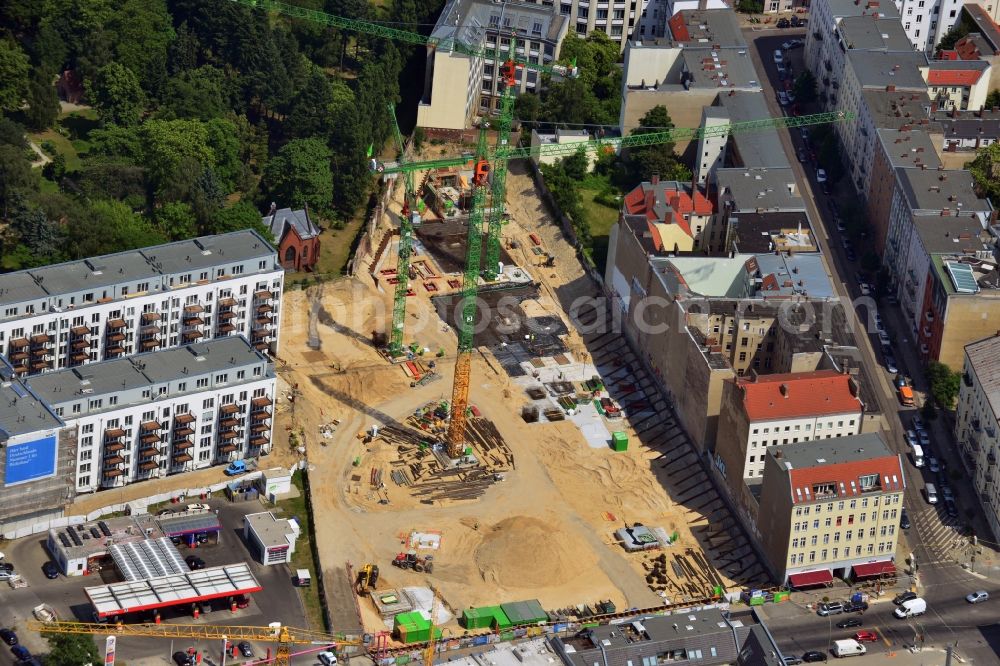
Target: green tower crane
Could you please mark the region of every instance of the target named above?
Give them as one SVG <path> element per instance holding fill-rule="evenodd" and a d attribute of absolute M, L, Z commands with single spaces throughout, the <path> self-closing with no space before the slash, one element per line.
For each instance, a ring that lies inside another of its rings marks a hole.
<path fill-rule="evenodd" d="M 403 353 L 403 338 L 405 322 L 406 300 L 409 290 L 409 272 L 414 230 L 414 226 L 419 223 L 418 199 L 414 183 L 415 172 L 411 170 L 403 171 L 404 181 L 404 199 L 400 215 L 400 237 L 397 254 L 396 281 L 394 293 L 392 322 L 389 339 L 388 353 L 395 358 Z M 394 105 L 389 104 L 388 109 L 392 122 L 396 143 L 402 158 L 405 147 L 396 119 Z"/>

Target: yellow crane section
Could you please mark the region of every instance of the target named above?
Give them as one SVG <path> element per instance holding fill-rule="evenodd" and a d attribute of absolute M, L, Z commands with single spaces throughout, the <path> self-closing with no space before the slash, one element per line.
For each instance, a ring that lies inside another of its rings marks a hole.
<path fill-rule="evenodd" d="M 284 626 L 270 627 L 231 625 L 159 624 L 133 624 L 87 623 L 64 621 L 43 622 L 30 619 L 26 624 L 29 629 L 44 633 L 107 635 L 111 634 L 122 637 L 152 637 L 174 639 L 178 638 L 248 640 L 263 642 L 278 642 L 273 663 L 278 666 L 289 666 L 292 645 L 362 645 L 362 640 L 348 639 L 323 632 Z"/>

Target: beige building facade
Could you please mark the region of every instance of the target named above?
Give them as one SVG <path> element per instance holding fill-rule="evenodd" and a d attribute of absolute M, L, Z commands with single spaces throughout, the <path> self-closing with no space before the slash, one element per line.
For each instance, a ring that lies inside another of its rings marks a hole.
<path fill-rule="evenodd" d="M 956 413 L 956 436 L 960 450 L 966 461 L 974 470 L 974 485 L 981 507 L 994 535 L 1000 534 L 1000 474 L 997 469 L 1000 426 L 1000 336 L 994 335 L 988 338 L 970 344 L 965 347 L 960 391 Z"/>

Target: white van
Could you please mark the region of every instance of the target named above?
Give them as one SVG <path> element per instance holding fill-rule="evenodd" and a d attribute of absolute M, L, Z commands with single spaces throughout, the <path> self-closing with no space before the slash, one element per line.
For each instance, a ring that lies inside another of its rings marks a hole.
<path fill-rule="evenodd" d="M 894 612 L 895 617 L 902 619 L 910 618 L 922 615 L 926 612 L 927 605 L 925 600 L 919 597 L 904 602 L 897 607 Z"/>
<path fill-rule="evenodd" d="M 847 639 L 834 641 L 832 652 L 835 657 L 842 658 L 852 656 L 860 656 L 866 654 L 866 647 L 856 640 L 852 639 Z"/>
<path fill-rule="evenodd" d="M 936 489 L 933 483 L 926 483 L 925 490 L 928 503 L 933 505 L 938 503 L 938 497 Z"/>
<path fill-rule="evenodd" d="M 913 460 L 915 467 L 920 468 L 924 467 L 925 464 L 923 448 L 918 444 L 914 444 L 912 447 L 912 454 Z"/>

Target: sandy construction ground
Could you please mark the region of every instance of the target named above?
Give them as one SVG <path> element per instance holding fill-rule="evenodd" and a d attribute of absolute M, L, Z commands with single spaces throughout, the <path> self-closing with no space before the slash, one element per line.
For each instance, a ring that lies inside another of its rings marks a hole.
<path fill-rule="evenodd" d="M 399 367 L 387 364 L 369 344 L 372 330 L 384 330 L 391 296 L 377 292 L 368 276 L 326 285 L 321 292 L 294 292 L 286 295 L 280 375 L 298 391 L 293 427 L 305 431 L 319 550 L 325 573 L 370 562 L 380 565 L 380 588 L 433 585 L 452 610 L 537 597 L 548 610 L 609 599 L 621 607 L 657 605 L 663 601 L 645 585 L 642 556 L 629 555 L 613 542 L 613 532 L 628 521 L 679 532 L 678 548 L 698 548 L 689 526 L 702 518 L 674 505 L 650 461 L 655 455 L 632 439 L 628 452 L 589 448 L 579 430 L 570 422 L 525 424 L 518 415 L 526 400 L 521 389 L 475 354 L 471 401 L 493 422 L 514 454 L 516 469 L 475 501 L 422 504 L 386 477 L 384 495 L 368 484 L 372 466 L 387 469 L 396 452 L 380 439 L 366 446 L 358 435 L 371 425 L 399 423 L 427 402 L 450 399 L 455 337 L 435 316 L 424 293 L 408 299 L 407 325 L 421 320 L 425 325 L 417 340 L 434 350 L 442 346 L 449 354 L 437 363 L 443 379 L 415 389 Z M 558 256 L 555 268 L 531 270 L 543 284 L 538 307 L 553 313 L 577 296 L 597 294 L 594 283 L 585 277 L 572 250 L 542 208 L 524 168 L 512 170 L 509 180 L 511 222 L 505 235 L 526 247 L 528 231 L 539 233 L 547 250 Z M 433 575 L 395 569 L 389 564 L 412 530 L 441 532 Z M 514 257 L 530 268 L 538 258 L 514 249 Z M 319 437 L 319 426 L 339 420 L 330 438 Z M 308 314 L 319 300 L 322 314 L 310 329 Z M 571 334 L 570 347 L 582 349 L 581 341 Z M 375 618 L 365 610 L 366 626 Z"/>

